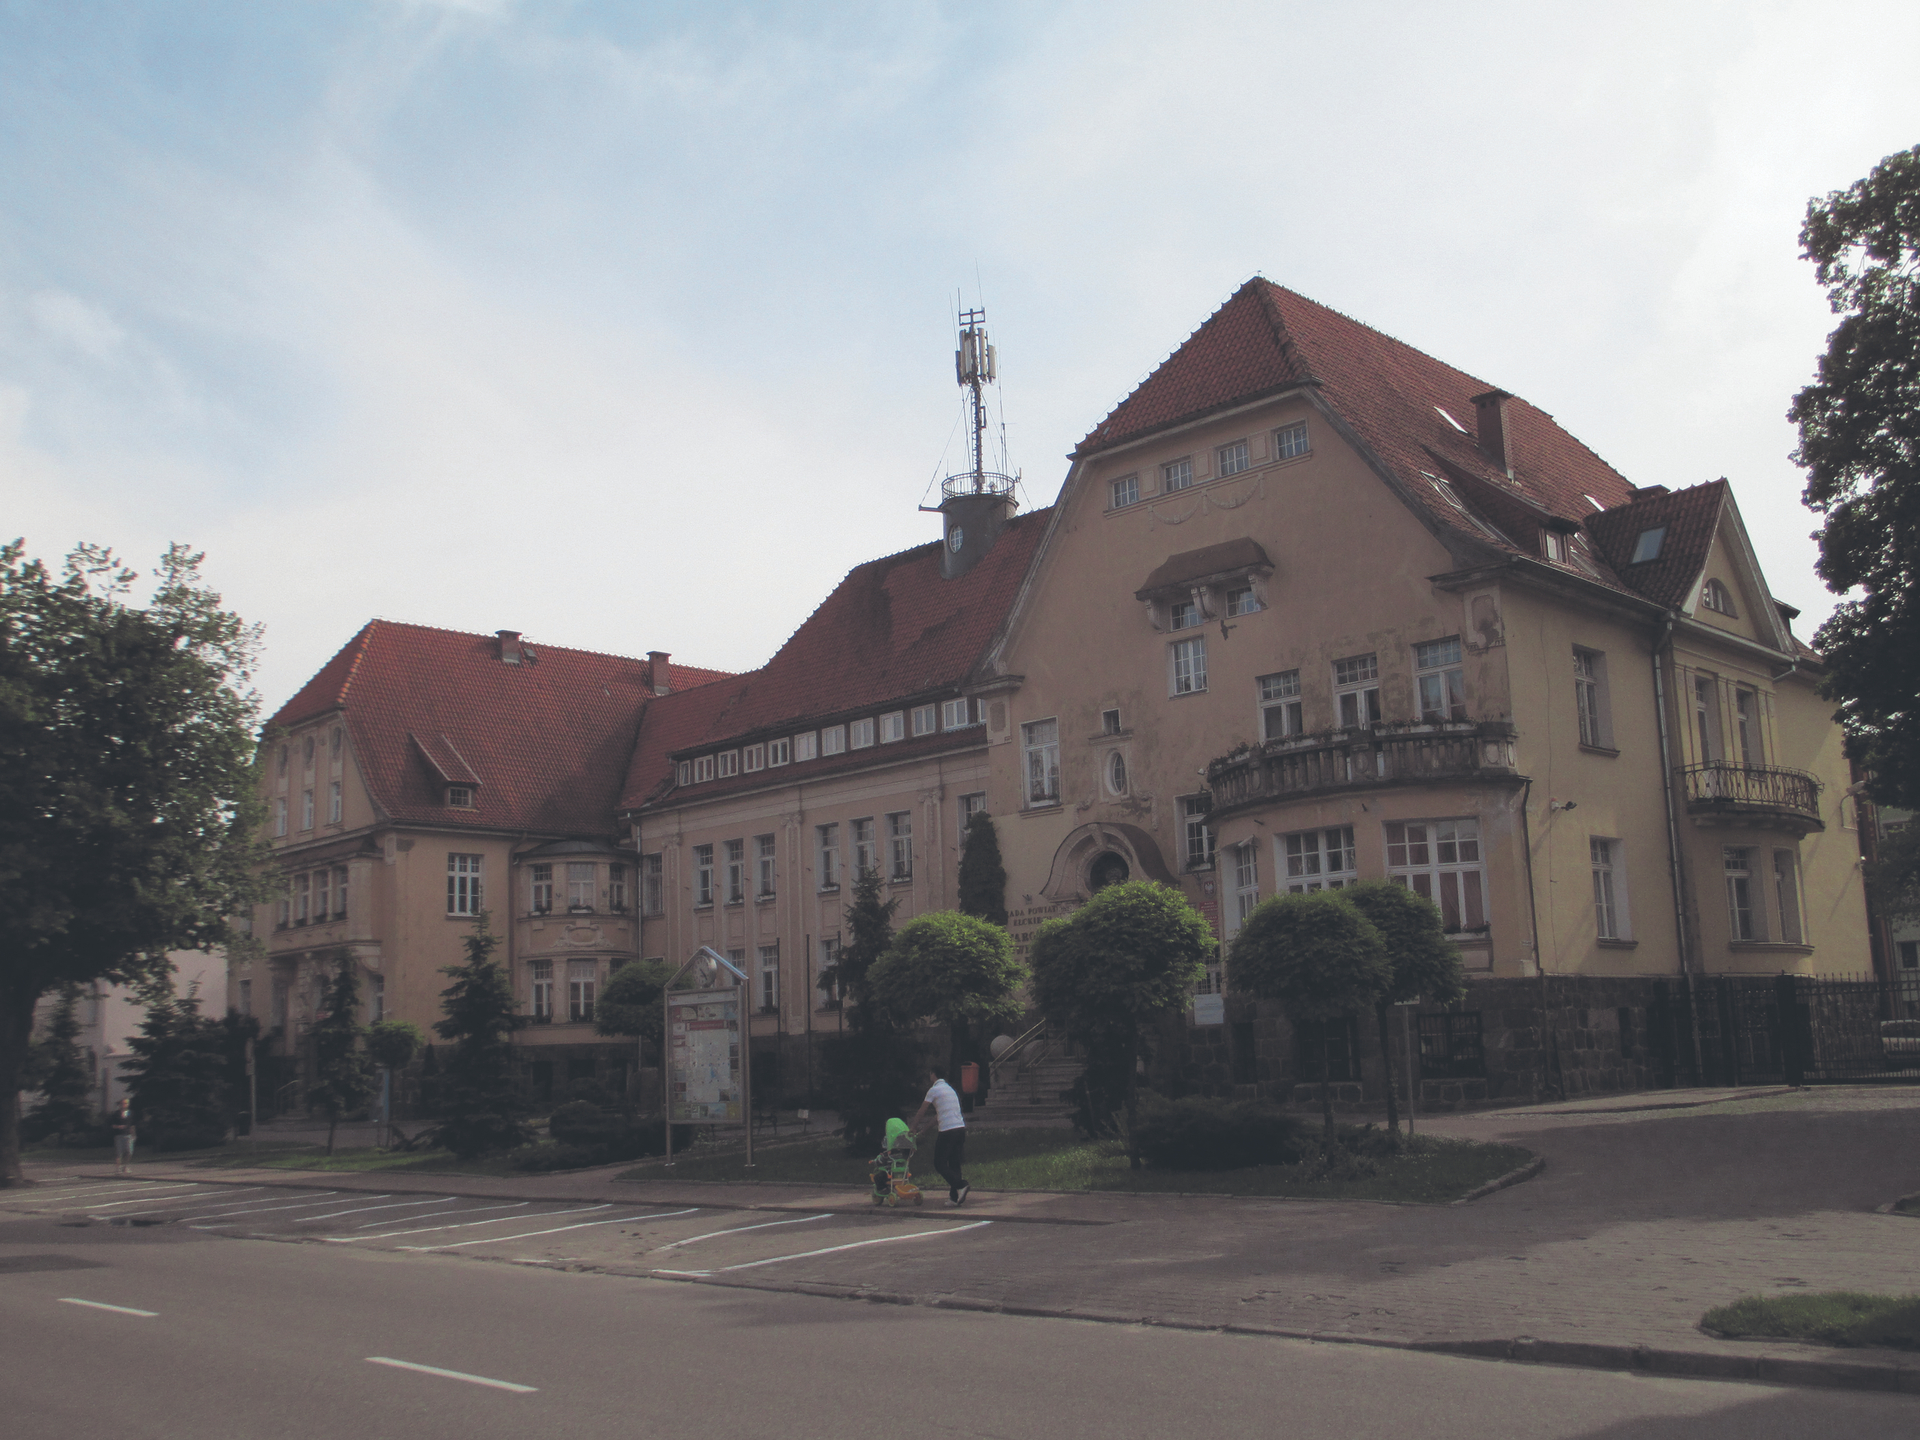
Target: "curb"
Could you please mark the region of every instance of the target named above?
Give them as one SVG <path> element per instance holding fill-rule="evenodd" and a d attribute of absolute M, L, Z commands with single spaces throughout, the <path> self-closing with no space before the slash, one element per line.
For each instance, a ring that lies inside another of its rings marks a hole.
<path fill-rule="evenodd" d="M 1920 1191 L 1899 1197 L 1875 1207 L 1875 1213 L 1901 1216 L 1907 1218 L 1920 1218 L 1920 1210 L 1901 1210 L 1900 1206 L 1920 1201 Z"/>
<path fill-rule="evenodd" d="M 1469 1204 L 1491 1194 L 1535 1177 L 1544 1171 L 1546 1164 L 1544 1156 L 1537 1156 L 1528 1163 L 1479 1187 L 1456 1200 L 1448 1203 L 1454 1206 Z"/>
<path fill-rule="evenodd" d="M 1413 1341 L 1347 1333 L 1189 1320 L 1177 1317 L 1133 1314 L 1090 1308 L 1063 1308 L 999 1302 L 960 1296 L 917 1296 L 903 1292 L 855 1289 L 818 1283 L 733 1279 L 720 1276 L 667 1275 L 655 1272 L 644 1277 L 659 1281 L 984 1314 L 1162 1328 L 1185 1331 L 1364 1346 L 1464 1358 L 1620 1371 L 1672 1378 L 1706 1379 L 1809 1388 L 1842 1389 L 1920 1395 L 1920 1363 L 1905 1361 L 1879 1364 L 1770 1355 L 1729 1355 L 1632 1345 L 1538 1340 L 1532 1337 L 1474 1341 Z"/>

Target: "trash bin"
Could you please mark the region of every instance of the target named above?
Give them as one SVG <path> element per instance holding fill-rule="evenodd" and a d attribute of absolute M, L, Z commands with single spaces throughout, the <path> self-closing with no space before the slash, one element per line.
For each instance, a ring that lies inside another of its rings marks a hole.
<path fill-rule="evenodd" d="M 965 1062 L 960 1066 L 961 1082 L 961 1093 L 965 1095 L 973 1095 L 977 1093 L 979 1088 L 979 1065 L 974 1062 Z"/>

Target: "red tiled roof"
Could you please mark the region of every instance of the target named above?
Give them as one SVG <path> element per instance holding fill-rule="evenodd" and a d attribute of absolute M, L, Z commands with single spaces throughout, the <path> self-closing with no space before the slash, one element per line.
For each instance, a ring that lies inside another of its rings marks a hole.
<path fill-rule="evenodd" d="M 1669 493 L 1650 495 L 1592 518 L 1587 527 L 1595 544 L 1629 588 L 1668 608 L 1684 607 L 1691 597 L 1691 587 L 1703 572 L 1729 488 L 1724 478 Z M 1629 563 L 1641 532 L 1666 527 L 1659 558 L 1637 565 Z"/>
<path fill-rule="evenodd" d="M 765 666 L 735 679 L 663 698 L 649 707 L 623 790 L 622 809 L 636 807 L 653 798 L 672 776 L 671 756 L 699 748 L 726 748 L 742 739 L 810 728 L 837 718 L 877 713 L 917 698 L 954 693 L 970 675 L 1011 604 L 1051 512 L 1044 508 L 1014 519 L 970 572 L 952 581 L 940 578 L 941 544 L 935 542 L 856 566 Z M 804 763 L 784 773 L 794 777 L 978 741 L 978 732 L 962 731 Z M 701 796 L 766 784 L 768 775 L 743 775 L 690 788 Z"/>
<path fill-rule="evenodd" d="M 1084 438 L 1074 453 L 1077 458 L 1303 384 L 1311 385 L 1441 526 L 1518 554 L 1538 555 L 1532 534 L 1492 537 L 1456 509 L 1428 477 L 1450 479 L 1449 470 L 1511 498 L 1509 524 L 1537 512 L 1582 522 L 1601 509 L 1628 503 L 1633 486 L 1543 411 L 1516 397 L 1505 402 L 1505 436 L 1512 478 L 1491 464 L 1474 439 L 1475 398 L 1496 388 L 1368 326 L 1262 278 L 1247 283 Z"/>
<path fill-rule="evenodd" d="M 642 712 L 654 700 L 646 661 L 533 644 L 534 663 L 502 664 L 497 638 L 375 620 L 367 624 L 269 723 L 283 729 L 343 709 L 356 761 L 377 806 L 393 820 L 546 833 L 601 835 L 614 828 L 613 808 Z M 474 809 L 448 810 L 443 787 L 449 781 L 475 784 Z M 673 683 L 696 686 L 722 673 L 675 664 Z"/>

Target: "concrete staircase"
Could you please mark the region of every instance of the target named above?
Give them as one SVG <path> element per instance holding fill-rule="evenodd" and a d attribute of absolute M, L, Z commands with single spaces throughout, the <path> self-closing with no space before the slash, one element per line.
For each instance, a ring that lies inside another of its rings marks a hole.
<path fill-rule="evenodd" d="M 1030 1059 L 1016 1062 L 1011 1073 L 1000 1075 L 985 1104 L 975 1110 L 969 1123 L 981 1125 L 1064 1125 L 1074 1109 L 1069 1092 L 1084 1070 L 1084 1059 L 1059 1049 L 1043 1050 Z"/>

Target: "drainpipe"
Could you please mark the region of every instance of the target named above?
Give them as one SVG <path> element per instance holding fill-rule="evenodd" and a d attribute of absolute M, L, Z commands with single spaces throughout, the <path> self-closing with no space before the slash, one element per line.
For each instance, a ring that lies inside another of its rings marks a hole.
<path fill-rule="evenodd" d="M 1652 649 L 1652 668 L 1655 696 L 1660 762 L 1669 846 L 1670 878 L 1673 893 L 1677 943 L 1681 974 L 1690 976 L 1692 968 L 1690 964 L 1675 803 L 1674 797 L 1661 651 L 1670 645 L 1674 624 L 1673 612 L 1667 612 L 1662 632 Z"/>
<path fill-rule="evenodd" d="M 1542 1048 L 1542 1089 L 1547 1088 L 1550 1063 L 1557 1069 L 1557 1027 L 1554 1023 L 1539 937 L 1537 909 L 1531 852 L 1529 805 L 1532 780 L 1530 776 L 1525 783 L 1521 811 L 1524 856 L 1533 952 L 1539 987 L 1543 1037 L 1547 1042 Z M 1563 1074 L 1555 1088 L 1560 1100 L 1566 1099 Z M 1552 1063 L 1547 1057 L 1550 1053 L 1554 1058 Z"/>

